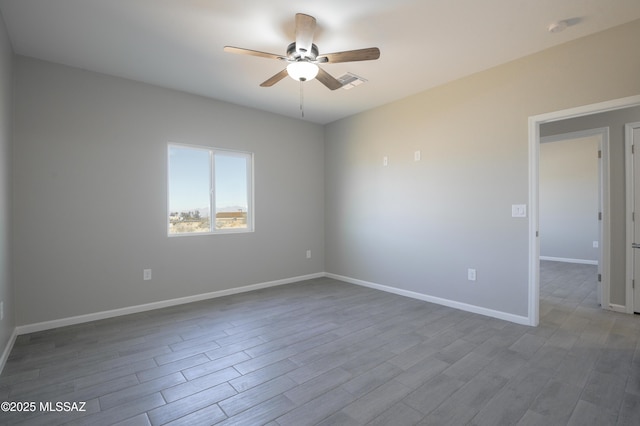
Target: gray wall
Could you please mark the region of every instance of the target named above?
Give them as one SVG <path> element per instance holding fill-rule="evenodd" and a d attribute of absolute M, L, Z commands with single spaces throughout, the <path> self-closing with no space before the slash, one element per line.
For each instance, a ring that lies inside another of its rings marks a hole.
<path fill-rule="evenodd" d="M 528 202 L 528 162 L 527 121 L 529 116 L 632 95 L 640 94 L 640 56 L 631 54 L 640 35 L 640 20 L 521 59 L 324 127 L 153 86 L 24 58 L 16 59 L 13 173 L 14 268 L 16 323 L 22 325 L 219 290 L 324 271 L 521 316 L 527 316 L 528 248 L 528 220 L 511 218 L 511 205 Z M 256 232 L 251 234 L 174 238 L 166 237 L 166 143 L 170 141 L 253 151 L 256 155 Z M 477 268 L 477 282 L 466 281 L 466 268 Z M 142 268 L 153 268 L 152 281 L 142 281 Z M 414 150 L 422 151 L 422 162 L 413 162 Z M 312 249 L 313 259 L 305 259 L 305 249 Z M 382 168 L 382 156 L 389 157 L 389 165 Z M 611 78 L 611 64 L 616 64 L 615 78 Z"/>
<path fill-rule="evenodd" d="M 328 125 L 326 131 L 326 270 L 331 273 L 521 316 L 528 315 L 528 219 L 511 218 L 511 205 L 528 203 L 528 118 L 533 115 L 640 94 L 640 56 L 628 53 L 637 51 L 636 40 L 640 40 L 640 20 L 568 43 Z M 477 282 L 467 281 L 467 268 L 477 268 Z M 422 162 L 413 162 L 414 150 L 422 150 Z M 382 167 L 382 158 L 389 157 L 389 166 Z"/>
<path fill-rule="evenodd" d="M 22 57 L 16 59 L 14 183 L 15 199 L 15 277 L 18 326 L 300 276 L 324 271 L 324 128 L 318 125 L 171 90 Z M 167 142 L 189 143 L 255 152 L 255 233 L 167 238 Z M 142 281 L 143 268 L 152 268 L 153 280 Z M 312 250 L 312 259 L 306 259 L 306 249 Z"/>
<path fill-rule="evenodd" d="M 12 80 L 13 54 L 4 23 L 0 16 L 0 301 L 4 301 L 4 320 L 0 322 L 0 355 L 8 343 L 15 326 L 15 313 L 12 276 L 12 261 L 11 250 L 12 228 L 11 214 L 12 132 L 13 109 L 12 102 L 13 85 Z"/>
<path fill-rule="evenodd" d="M 625 183 L 624 134 L 624 124 L 631 122 L 640 121 L 640 107 L 626 109 L 582 117 L 545 124 L 541 126 L 541 137 L 609 126 L 610 192 L 611 251 L 610 302 L 614 304 L 625 305 L 626 237 Z"/>
<path fill-rule="evenodd" d="M 597 217 L 599 204 L 598 160 L 599 136 L 544 143 L 540 144 L 539 179 L 539 208 L 540 256 L 583 261 L 597 262 L 600 248 L 593 248 L 593 241 L 599 241 L 599 225 Z"/>

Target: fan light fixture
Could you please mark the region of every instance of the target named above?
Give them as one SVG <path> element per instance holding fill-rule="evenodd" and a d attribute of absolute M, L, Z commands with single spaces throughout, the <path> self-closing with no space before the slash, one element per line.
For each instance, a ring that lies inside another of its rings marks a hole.
<path fill-rule="evenodd" d="M 286 68 L 288 75 L 292 78 L 297 81 L 306 81 L 313 80 L 317 76 L 319 68 L 316 64 L 310 62 L 304 61 L 298 61 L 290 63 Z"/>
<path fill-rule="evenodd" d="M 282 80 L 288 75 L 293 79 L 299 82 L 303 82 L 316 79 L 330 90 L 336 90 L 342 88 L 343 84 L 318 65 L 362 61 L 378 60 L 380 56 L 380 48 L 374 47 L 330 53 L 320 55 L 318 48 L 313 42 L 313 37 L 316 27 L 316 20 L 313 16 L 297 13 L 295 17 L 295 40 L 287 46 L 286 55 L 281 55 L 226 45 L 223 51 L 236 54 L 248 55 L 281 61 L 288 63 L 287 67 L 283 69 L 260 84 L 261 87 L 271 87 Z"/>

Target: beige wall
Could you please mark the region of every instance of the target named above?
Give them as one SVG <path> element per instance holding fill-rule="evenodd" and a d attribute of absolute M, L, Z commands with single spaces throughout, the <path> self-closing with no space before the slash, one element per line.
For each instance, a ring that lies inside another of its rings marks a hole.
<path fill-rule="evenodd" d="M 326 217 L 341 219 L 327 222 L 325 234 L 327 272 L 522 317 L 528 316 L 528 219 L 511 218 L 511 205 L 528 203 L 528 117 L 535 115 L 640 94 L 640 56 L 635 54 L 640 36 L 640 20 L 538 53 L 408 98 L 328 125 L 326 131 Z M 467 282 L 467 268 L 477 268 L 477 282 Z M 422 150 L 422 162 L 413 162 L 414 150 Z M 382 167 L 382 158 L 389 156 L 389 166 Z"/>

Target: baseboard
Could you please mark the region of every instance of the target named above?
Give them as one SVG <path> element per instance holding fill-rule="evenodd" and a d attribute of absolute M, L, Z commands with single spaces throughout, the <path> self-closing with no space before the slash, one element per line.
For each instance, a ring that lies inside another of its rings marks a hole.
<path fill-rule="evenodd" d="M 374 283 L 330 273 L 317 273 L 239 287 L 179 298 L 88 314 L 17 326 L 15 330 L 10 344 L 5 349 L 3 356 L 8 356 L 16 336 L 61 327 L 132 314 L 184 304 L 267 288 L 317 278 L 327 277 L 354 284 L 424 301 L 504 320 L 523 325 L 530 325 L 529 318 L 442 298 Z"/>
<path fill-rule="evenodd" d="M 556 257 L 544 256 L 540 256 L 539 259 L 542 260 L 559 262 L 572 263 L 581 264 L 598 265 L 598 261 L 596 260 L 579 259 L 567 258 Z"/>
<path fill-rule="evenodd" d="M 7 343 L 0 359 L 0 374 L 2 373 L 11 351 L 13 347 L 18 334 L 17 329 L 18 328 L 14 328 L 14 330 Z"/>
<path fill-rule="evenodd" d="M 622 305 L 614 304 L 609 303 L 609 309 L 612 311 L 622 313 L 627 313 L 626 306 Z"/>
<path fill-rule="evenodd" d="M 292 283 L 310 279 L 326 277 L 324 273 L 317 273 L 256 284 L 201 294 L 156 302 L 94 313 L 64 318 L 49 321 L 17 326 L 15 334 L 19 335 L 42 331 L 60 327 L 78 324 L 130 314 L 138 313 L 173 306 L 226 296 L 250 291 Z"/>
<path fill-rule="evenodd" d="M 464 303 L 441 298 L 406 290 L 374 283 L 330 273 L 325 273 L 326 277 L 354 284 L 403 296 L 445 306 L 461 310 L 491 317 L 523 325 L 531 325 L 530 318 L 503 312 Z"/>
<path fill-rule="evenodd" d="M 330 273 L 315 273 L 291 278 L 261 283 L 223 290 L 145 304 L 111 310 L 18 326 L 14 330 L 0 358 L 0 374 L 4 367 L 18 335 L 31 333 L 125 315 L 137 313 L 210 299 L 272 287 L 318 278 L 326 277 L 382 291 L 470 312 L 524 325 L 530 325 L 529 318 L 468 304 L 401 289 Z M 609 305 L 612 310 L 625 309 L 616 305 Z"/>

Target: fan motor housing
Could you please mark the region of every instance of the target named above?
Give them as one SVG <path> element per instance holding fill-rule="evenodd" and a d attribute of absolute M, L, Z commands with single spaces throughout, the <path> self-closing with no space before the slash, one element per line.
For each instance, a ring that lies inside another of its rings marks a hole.
<path fill-rule="evenodd" d="M 314 44 L 312 44 L 311 51 L 306 54 L 303 59 L 302 55 L 296 48 L 296 43 L 294 42 L 288 46 L 287 51 L 287 56 L 290 60 L 295 61 L 305 60 L 315 61 L 319 53 L 317 46 Z"/>

